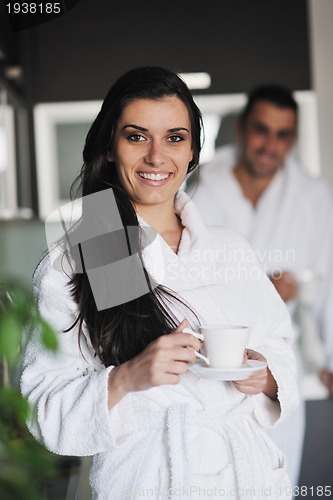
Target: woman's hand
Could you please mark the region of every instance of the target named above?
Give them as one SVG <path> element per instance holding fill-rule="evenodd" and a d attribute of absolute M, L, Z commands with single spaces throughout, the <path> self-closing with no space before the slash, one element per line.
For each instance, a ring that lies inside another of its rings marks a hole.
<path fill-rule="evenodd" d="M 275 380 L 272 375 L 268 368 L 264 368 L 264 369 L 256 372 L 246 379 L 233 382 L 237 389 L 241 392 L 248 395 L 254 395 L 259 394 L 263 392 L 265 394 L 273 400 L 277 400 L 277 386 Z M 249 359 L 267 362 L 266 358 L 259 353 L 251 349 L 247 349 L 244 358 L 243 363 Z"/>
<path fill-rule="evenodd" d="M 160 385 L 171 384 L 171 385 L 179 383 L 181 374 L 186 373 L 188 363 L 193 363 L 196 359 L 194 351 L 198 351 L 202 344 L 194 336 L 180 332 L 189 325 L 185 319 L 175 330 L 168 335 L 164 335 L 152 342 L 145 348 L 143 352 L 126 362 L 113 369 L 110 373 L 109 378 L 109 408 L 113 407 L 120 399 L 130 392 L 144 390 Z"/>

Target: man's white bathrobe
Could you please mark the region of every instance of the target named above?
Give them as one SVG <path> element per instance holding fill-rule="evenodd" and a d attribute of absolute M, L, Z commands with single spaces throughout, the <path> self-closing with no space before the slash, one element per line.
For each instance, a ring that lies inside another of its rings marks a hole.
<path fill-rule="evenodd" d="M 126 395 L 112 410 L 108 410 L 108 376 L 113 367 L 104 367 L 94 353 L 86 330 L 79 349 L 76 329 L 64 334 L 78 313 L 67 286 L 68 277 L 52 267 L 50 258 L 44 260 L 38 269 L 34 283 L 37 293 L 40 312 L 58 333 L 60 348 L 56 354 L 51 354 L 39 345 L 37 331 L 27 346 L 21 383 L 22 391 L 37 408 L 37 417 L 29 422 L 32 433 L 52 451 L 62 455 L 85 456 L 94 455 L 90 478 L 95 499 L 103 500 L 150 498 L 197 499 L 207 496 L 230 498 L 290 498 L 284 457 L 267 435 L 265 427 L 276 425 L 299 405 L 294 356 L 291 347 L 292 329 L 287 309 L 263 271 L 254 261 L 253 252 L 245 240 L 230 230 L 221 228 L 206 228 L 193 203 L 184 192 L 178 192 L 174 206 L 184 226 L 178 254 L 174 253 L 160 236 L 156 241 L 166 270 L 163 282 L 185 300 L 203 323 L 243 324 L 252 327 L 248 345 L 265 356 L 278 385 L 278 401 L 273 401 L 264 395 L 246 396 L 238 391 L 232 383 L 202 378 L 188 371 L 177 385 L 166 385 Z M 192 327 L 198 328 L 197 321 L 187 308 L 175 302 L 170 306 L 180 321 L 187 316 Z M 154 274 L 154 251 L 147 249 L 144 258 L 147 268 Z"/>
<path fill-rule="evenodd" d="M 322 178 L 314 178 L 302 170 L 290 156 L 261 196 L 255 208 L 244 196 L 240 185 L 233 174 L 233 169 L 237 162 L 237 146 L 229 145 L 218 149 L 212 162 L 203 167 L 200 184 L 193 197 L 195 203 L 204 221 L 209 224 L 225 225 L 235 230 L 249 241 L 268 274 L 281 270 L 292 272 L 297 278 L 304 273 L 313 274 L 320 282 L 313 301 L 306 302 L 305 306 L 308 320 L 312 316 L 319 327 L 322 338 L 322 347 L 314 362 L 333 371 L 333 194 L 328 184 Z M 300 468 L 304 427 L 304 406 L 299 408 L 292 424 L 291 418 L 285 425 L 273 430 L 271 435 L 287 454 L 290 466 L 289 471 L 293 484 L 297 484 L 297 480 Z M 289 301 L 288 308 L 292 316 L 295 314 L 296 301 Z M 315 356 L 317 344 L 311 344 L 309 356 Z M 295 343 L 296 355 L 298 355 L 298 347 Z M 305 342 L 308 338 L 304 337 L 301 341 Z"/>

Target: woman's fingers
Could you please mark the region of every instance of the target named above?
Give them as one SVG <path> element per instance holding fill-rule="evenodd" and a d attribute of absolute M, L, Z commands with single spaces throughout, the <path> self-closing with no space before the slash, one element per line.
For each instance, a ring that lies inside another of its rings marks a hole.
<path fill-rule="evenodd" d="M 250 349 L 246 349 L 246 352 L 248 359 L 251 359 L 265 362 L 267 361 L 265 357 L 260 353 L 254 350 Z"/>
<path fill-rule="evenodd" d="M 189 324 L 187 319 L 184 319 L 177 327 L 173 332 L 170 333 L 181 333 L 184 328 L 189 327 Z"/>
<path fill-rule="evenodd" d="M 167 346 L 171 348 L 176 347 L 190 347 L 195 350 L 200 350 L 201 346 L 201 342 L 192 335 L 184 333 L 173 333 L 171 334 L 164 337 L 166 337 L 165 341 Z"/>
<path fill-rule="evenodd" d="M 200 350 L 201 345 L 200 341 L 191 335 L 182 333 L 183 328 L 189 324 L 185 319 L 174 331 L 167 335 L 163 335 L 148 345 L 144 351 L 130 361 L 126 363 L 128 386 L 132 387 L 132 390 L 143 390 L 152 387 L 167 384 L 177 384 L 180 380 L 180 375 L 186 373 L 188 364 L 194 362 L 196 358 L 194 351 Z"/>
<path fill-rule="evenodd" d="M 192 336 L 187 334 L 177 334 L 175 333 L 162 337 L 156 341 L 155 345 L 151 345 L 151 357 L 157 362 L 170 363 L 174 361 L 179 361 L 185 363 L 194 363 L 196 358 L 195 351 L 199 351 L 201 346 L 200 342 Z"/>
<path fill-rule="evenodd" d="M 200 350 L 201 346 L 201 341 L 196 338 L 190 334 L 182 333 L 184 326 L 180 326 L 168 335 L 164 335 L 158 338 L 154 343 L 156 343 L 156 347 L 164 349 L 164 348 L 185 347 L 190 347 L 196 351 Z"/>
<path fill-rule="evenodd" d="M 248 395 L 253 395 L 258 394 L 262 392 L 266 384 L 267 380 L 267 369 L 265 368 L 257 372 L 246 379 L 233 382 L 237 389 L 241 392 Z"/>
<path fill-rule="evenodd" d="M 187 363 L 186 363 L 179 361 L 172 361 L 174 362 L 170 362 L 168 368 L 168 373 L 179 375 L 185 374 L 187 371 Z"/>
<path fill-rule="evenodd" d="M 258 394 L 262 392 L 267 382 L 268 374 L 267 368 L 266 367 L 261 370 L 256 372 L 246 379 L 233 382 L 237 389 L 241 392 L 248 395 L 253 395 Z M 246 349 L 246 358 L 254 360 L 262 361 L 266 362 L 266 358 L 261 354 L 251 349 Z"/>

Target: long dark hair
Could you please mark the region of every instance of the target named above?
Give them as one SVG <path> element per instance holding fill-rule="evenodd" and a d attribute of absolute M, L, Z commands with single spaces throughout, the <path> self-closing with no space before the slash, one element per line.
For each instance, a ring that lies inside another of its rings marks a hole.
<path fill-rule="evenodd" d="M 83 152 L 83 165 L 80 174 L 71 187 L 72 199 L 79 194 L 83 197 L 112 187 L 124 227 L 139 226 L 138 219 L 132 203 L 119 181 L 115 165 L 108 160 L 109 153 L 113 151 L 114 136 L 119 118 L 125 105 L 136 99 L 158 99 L 168 96 L 176 96 L 187 106 L 191 124 L 193 158 L 188 166 L 188 174 L 198 166 L 201 144 L 202 116 L 186 84 L 176 73 L 160 67 L 143 67 L 129 71 L 119 78 L 110 89 L 97 116 L 88 132 Z M 180 300 L 173 292 L 162 286 L 153 287 L 146 270 L 144 269 L 149 289 L 148 293 L 136 299 L 108 309 L 97 310 L 89 281 L 86 273 L 76 274 L 71 278 L 70 284 L 73 296 L 78 305 L 78 318 L 73 327 L 78 323 L 80 335 L 84 322 L 88 330 L 93 348 L 105 366 L 117 365 L 132 358 L 143 350 L 151 341 L 164 334 L 168 333 L 177 326 L 177 321 L 169 308 L 170 300 Z M 139 239 L 137 246 L 142 249 L 142 243 Z M 81 222 L 84 217 L 83 209 Z"/>

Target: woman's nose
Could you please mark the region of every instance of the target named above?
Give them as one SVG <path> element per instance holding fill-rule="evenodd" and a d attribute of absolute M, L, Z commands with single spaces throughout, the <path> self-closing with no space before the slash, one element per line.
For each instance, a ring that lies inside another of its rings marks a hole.
<path fill-rule="evenodd" d="M 163 145 L 155 143 L 152 143 L 149 147 L 147 152 L 146 153 L 145 158 L 145 162 L 153 166 L 157 166 L 161 165 L 165 163 L 165 155 L 163 149 Z"/>

